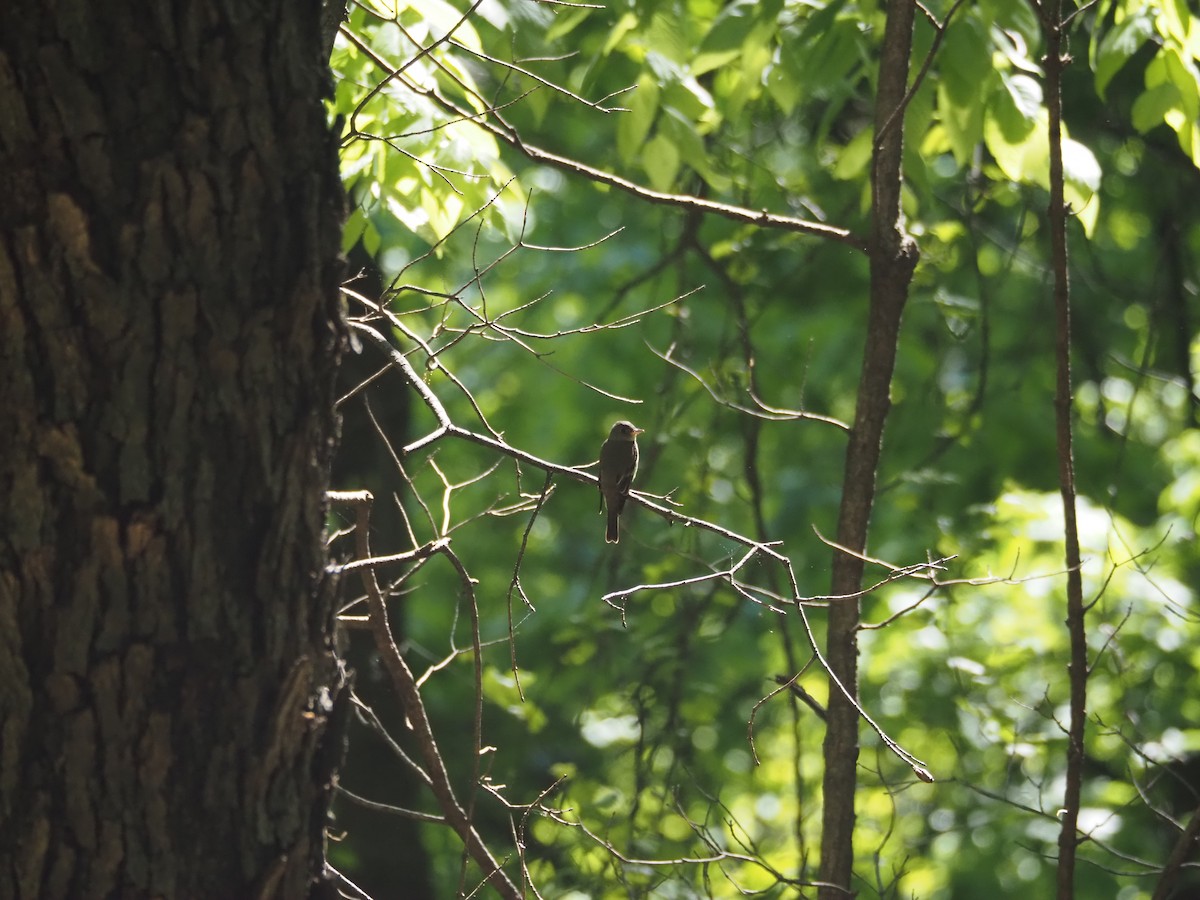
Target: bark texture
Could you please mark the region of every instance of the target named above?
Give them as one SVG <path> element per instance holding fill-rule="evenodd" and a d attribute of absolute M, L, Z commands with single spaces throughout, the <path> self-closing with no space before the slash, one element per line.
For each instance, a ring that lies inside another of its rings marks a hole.
<path fill-rule="evenodd" d="M 344 693 L 332 648 L 332 592 L 324 573 L 324 492 L 335 427 L 331 391 L 338 347 L 337 279 L 341 195 L 333 146 L 320 100 L 328 84 L 316 2 L 177 2 L 102 4 L 76 0 L 18 0 L 0 5 L 0 896 L 14 898 L 103 897 L 303 897 L 320 889 L 325 815 L 342 737 L 328 721 Z"/>
<path fill-rule="evenodd" d="M 870 244 L 870 307 L 854 422 L 847 448 L 836 542 L 860 554 L 865 552 L 885 426 L 891 408 L 890 391 L 899 341 L 902 315 L 919 253 L 915 242 L 905 233 L 901 202 L 903 142 L 903 103 L 907 85 L 915 7 L 911 0 L 895 0 L 888 6 L 875 111 L 875 144 L 872 165 L 872 230 Z M 854 704 L 858 697 L 858 632 L 862 612 L 857 593 L 861 590 L 864 565 L 862 558 L 836 550 L 832 565 L 831 591 L 834 596 L 854 597 L 830 603 L 826 654 L 831 674 L 823 753 L 824 759 L 821 861 L 819 871 L 821 900 L 838 900 L 852 895 L 859 714 Z"/>

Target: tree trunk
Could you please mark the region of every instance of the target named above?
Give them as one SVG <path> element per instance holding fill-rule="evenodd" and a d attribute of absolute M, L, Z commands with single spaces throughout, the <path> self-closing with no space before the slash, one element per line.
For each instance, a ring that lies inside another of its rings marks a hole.
<path fill-rule="evenodd" d="M 847 448 L 836 542 L 858 554 L 865 554 L 885 428 L 891 407 L 890 390 L 899 343 L 902 314 L 919 254 L 917 244 L 905 233 L 901 204 L 904 103 L 916 5 L 910 0 L 898 0 L 888 6 L 875 111 L 875 144 L 872 162 L 872 232 L 870 244 L 870 305 L 854 422 Z M 830 602 L 827 643 L 830 683 L 824 745 L 823 807 L 819 897 L 823 900 L 839 900 L 853 895 L 855 803 L 859 747 L 858 678 L 858 631 L 861 621 L 862 557 L 835 550 L 832 566 L 831 594 L 846 598 Z"/>
<path fill-rule="evenodd" d="M 317 891 L 323 870 L 325 816 L 343 735 L 329 720 L 345 693 L 332 650 L 332 589 L 324 573 L 324 494 L 335 427 L 332 388 L 339 343 L 336 287 L 341 199 L 334 150 L 320 101 L 329 79 L 320 48 L 318 5 L 283 2 L 116 4 L 16 0 L 0 7 L 0 897 L 302 897 Z"/>

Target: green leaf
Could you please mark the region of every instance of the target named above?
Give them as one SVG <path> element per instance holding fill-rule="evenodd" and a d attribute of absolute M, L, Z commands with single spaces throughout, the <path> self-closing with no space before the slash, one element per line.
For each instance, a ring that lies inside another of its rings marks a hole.
<path fill-rule="evenodd" d="M 361 236 L 364 249 L 370 257 L 375 258 L 379 253 L 382 243 L 382 239 L 378 229 L 373 222 L 367 221 L 362 231 Z M 349 251 L 349 246 L 344 249 Z M 354 246 L 352 242 L 350 246 Z"/>
<path fill-rule="evenodd" d="M 1196 164 L 1200 165 L 1200 133 L 1196 124 L 1200 114 L 1200 75 L 1191 59 L 1185 58 L 1175 47 L 1164 47 L 1147 67 L 1145 77 L 1148 90 L 1136 99 L 1131 116 L 1136 127 L 1145 133 L 1162 122 L 1175 130 L 1180 148 Z"/>
<path fill-rule="evenodd" d="M 1011 75 L 1002 72 L 1001 81 L 1006 93 L 1011 99 L 1014 107 L 1022 116 L 1026 122 L 1032 122 L 1039 115 L 1043 108 L 1043 92 L 1040 84 L 1030 76 L 1021 74 Z"/>
<path fill-rule="evenodd" d="M 1000 73 L 999 80 L 990 95 L 984 130 L 984 142 L 1006 177 L 1014 181 L 1048 186 L 1048 140 L 1046 132 L 1047 113 L 1042 104 L 1042 92 L 1040 84 L 1025 74 Z"/>
<path fill-rule="evenodd" d="M 976 146 L 983 137 L 984 125 L 984 105 L 978 102 L 965 104 L 956 103 L 945 83 L 938 83 L 938 117 L 956 161 L 961 167 L 970 161 Z"/>
<path fill-rule="evenodd" d="M 714 169 L 703 140 L 694 127 L 693 123 L 682 118 L 677 112 L 671 110 L 661 119 L 660 127 L 679 152 L 680 158 L 699 174 L 710 186 L 719 191 L 729 190 L 730 179 Z"/>
<path fill-rule="evenodd" d="M 861 177 L 866 170 L 871 158 L 873 142 L 873 128 L 867 127 L 859 131 L 839 153 L 837 162 L 833 170 L 834 177 L 843 180 L 849 180 Z"/>
<path fill-rule="evenodd" d="M 797 79 L 781 65 L 774 65 L 769 68 L 765 83 L 767 92 L 783 112 L 789 115 L 793 112 L 803 96 L 803 92 Z"/>
<path fill-rule="evenodd" d="M 854 20 L 830 20 L 828 28 L 820 30 L 815 29 L 812 22 L 804 30 L 802 39 L 792 48 L 784 48 L 784 63 L 795 71 L 797 80 L 803 83 L 829 86 L 835 85 L 863 62 L 859 46 L 860 33 Z M 812 17 L 825 22 L 826 16 L 820 15 Z M 827 9 L 836 8 L 837 4 L 831 4 Z"/>
<path fill-rule="evenodd" d="M 1037 62 L 1042 32 L 1038 15 L 1033 4 L 1026 2 L 1014 2 L 1010 0 L 980 0 L 979 13 L 980 20 L 987 24 L 995 42 L 1015 68 L 1030 72 L 1041 71 Z"/>
<path fill-rule="evenodd" d="M 1070 205 L 1088 237 L 1092 237 L 1098 220 L 1101 202 L 1099 192 L 1102 176 L 1100 163 L 1091 149 L 1070 137 L 1063 140 L 1064 192 L 1065 199 Z"/>
<path fill-rule="evenodd" d="M 1103 98 L 1112 79 L 1154 33 L 1154 24 L 1152 18 L 1141 10 L 1128 17 L 1108 31 L 1100 42 L 1094 67 L 1094 78 L 1096 91 Z"/>
<path fill-rule="evenodd" d="M 465 208 L 465 203 L 460 195 L 445 191 L 439 192 L 424 188 L 421 192 L 421 206 L 425 213 L 433 236 L 439 240 L 445 237 L 458 223 Z"/>
<path fill-rule="evenodd" d="M 1163 37 L 1173 41 L 1178 47 L 1186 46 L 1189 41 L 1189 35 L 1192 17 L 1185 0 L 1160 0 L 1161 15 L 1159 21 L 1159 30 Z"/>
<path fill-rule="evenodd" d="M 978 101 L 985 93 L 980 90 L 981 86 L 989 82 L 994 72 L 992 62 L 992 51 L 984 27 L 974 19 L 964 19 L 952 23 L 939 56 L 940 83 L 956 104 L 963 105 Z"/>
<path fill-rule="evenodd" d="M 712 96 L 695 78 L 687 77 L 667 84 L 664 89 L 663 103 L 677 109 L 686 117 L 693 120 L 699 120 L 713 110 L 714 104 Z"/>
<path fill-rule="evenodd" d="M 417 4 L 406 3 L 400 9 L 415 9 L 419 14 L 419 21 L 428 26 L 428 35 L 436 39 L 452 34 L 455 41 L 475 50 L 482 50 L 482 45 L 479 34 L 469 18 L 464 21 L 462 12 L 443 0 L 420 0 Z"/>
<path fill-rule="evenodd" d="M 647 142 L 642 152 L 642 165 L 648 176 L 652 187 L 663 192 L 669 191 L 673 186 L 680 167 L 680 153 L 674 144 L 663 134 L 658 134 Z"/>
<path fill-rule="evenodd" d="M 961 165 L 966 165 L 983 135 L 984 107 L 981 98 L 988 96 L 997 77 L 991 65 L 991 51 L 981 24 L 971 18 L 953 24 L 949 31 L 940 58 L 940 78 L 938 82 L 938 113 L 950 142 L 956 161 Z"/>
<path fill-rule="evenodd" d="M 649 132 L 657 114 L 660 90 L 658 80 L 646 71 L 639 79 L 636 90 L 631 93 L 627 102 L 629 112 L 621 115 L 617 130 L 617 148 L 620 158 L 627 163 L 632 162 L 638 154 Z"/>
<path fill-rule="evenodd" d="M 640 19 L 632 12 L 626 12 L 611 29 L 602 50 L 602 55 L 607 56 L 622 43 L 627 35 L 638 27 Z"/>
<path fill-rule="evenodd" d="M 342 252 L 346 253 L 358 242 L 368 224 L 365 213 L 361 207 L 356 206 L 352 209 L 343 226 Z"/>
<path fill-rule="evenodd" d="M 1131 112 L 1132 125 L 1141 133 L 1146 133 L 1162 124 L 1170 110 L 1179 108 L 1179 91 L 1170 83 L 1161 83 L 1140 94 L 1134 102 Z"/>
<path fill-rule="evenodd" d="M 1086 145 L 1067 137 L 1063 142 L 1063 154 L 1064 176 L 1078 186 L 1089 191 L 1096 191 L 1100 189 L 1102 174 L 1101 166 L 1094 153 Z"/>
<path fill-rule="evenodd" d="M 546 31 L 544 40 L 548 43 L 553 43 L 567 36 L 592 15 L 595 10 L 583 8 L 567 11 L 563 14 L 556 17 L 553 23 Z"/>
<path fill-rule="evenodd" d="M 1187 117 L 1194 121 L 1200 116 L 1200 75 L 1191 59 L 1185 58 L 1177 48 L 1164 48 L 1159 55 L 1164 61 L 1168 79 L 1179 91 L 1182 110 Z"/>
<path fill-rule="evenodd" d="M 689 67 L 692 73 L 697 76 L 727 64 L 742 53 L 744 43 L 755 27 L 760 18 L 756 15 L 758 4 L 752 0 L 737 0 L 721 10 L 712 26 L 701 43 L 699 50 Z"/>
<path fill-rule="evenodd" d="M 1049 156 L 1046 127 L 1047 117 L 1043 114 L 1034 121 L 1024 134 L 1015 138 L 1010 137 L 996 116 L 989 115 L 983 128 L 985 144 L 1006 178 L 1015 182 L 1048 185 Z"/>
<path fill-rule="evenodd" d="M 671 12 L 657 12 L 652 16 L 645 36 L 649 51 L 670 60 L 674 65 L 682 67 L 690 61 L 692 47 L 689 38 L 690 20 Z"/>

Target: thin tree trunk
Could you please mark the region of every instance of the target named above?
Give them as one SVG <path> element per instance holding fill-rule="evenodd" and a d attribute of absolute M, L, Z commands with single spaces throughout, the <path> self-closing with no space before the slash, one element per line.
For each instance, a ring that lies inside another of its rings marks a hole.
<path fill-rule="evenodd" d="M 873 161 L 873 227 L 870 245 L 870 306 L 855 418 L 847 449 L 836 542 L 845 547 L 864 552 L 873 502 L 884 429 L 890 407 L 890 387 L 898 345 L 901 318 L 918 255 L 916 245 L 904 232 L 900 205 L 903 116 L 901 105 L 906 89 L 915 5 L 909 0 L 897 0 L 889 5 L 881 61 L 875 117 L 876 146 Z M 827 658 L 831 671 L 826 737 L 824 742 L 823 813 L 819 896 L 824 900 L 836 900 L 850 894 L 854 852 L 855 798 L 858 749 L 858 713 L 847 694 L 857 699 L 857 633 L 860 622 L 859 600 L 834 600 L 829 608 Z M 861 588 L 864 562 L 856 556 L 835 551 L 832 569 L 832 595 L 855 595 Z"/>
<path fill-rule="evenodd" d="M 1069 682 L 1070 686 L 1070 722 L 1068 727 L 1067 766 L 1062 811 L 1060 815 L 1059 856 L 1057 871 L 1057 897 L 1061 900 L 1073 899 L 1078 817 L 1080 810 L 1086 717 L 1087 651 L 1080 551 L 1075 505 L 1076 491 L 1073 456 L 1070 294 L 1066 227 L 1068 211 L 1064 195 L 1064 175 L 1062 149 L 1062 74 L 1068 59 L 1064 49 L 1061 3 L 1051 3 L 1036 8 L 1042 12 L 1048 50 L 1044 59 L 1049 126 L 1050 176 L 1049 224 L 1054 280 L 1056 387 L 1054 403 L 1060 492 L 1064 515 L 1065 560 L 1067 568 L 1067 626 L 1070 642 Z"/>
<path fill-rule="evenodd" d="M 0 895 L 8 898 L 111 897 L 305 897 L 323 874 L 325 815 L 343 736 L 328 720 L 343 694 L 332 648 L 332 590 L 324 574 L 324 492 L 335 425 L 332 390 L 338 343 L 336 295 L 341 201 L 334 151 L 319 98 L 327 86 L 316 4 L 183 2 L 131 5 L 16 0 L 0 10 Z"/>

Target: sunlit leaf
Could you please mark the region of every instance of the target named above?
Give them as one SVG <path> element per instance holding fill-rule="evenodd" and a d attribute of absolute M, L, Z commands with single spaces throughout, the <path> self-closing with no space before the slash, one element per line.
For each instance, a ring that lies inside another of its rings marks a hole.
<path fill-rule="evenodd" d="M 646 143 L 641 152 L 641 162 L 650 179 L 651 186 L 660 191 L 667 191 L 672 188 L 679 169 L 680 155 L 674 144 L 660 133 Z"/>
<path fill-rule="evenodd" d="M 1100 43 L 1094 69 L 1094 78 L 1097 91 L 1103 98 L 1112 79 L 1126 64 L 1154 33 L 1154 22 L 1148 12 L 1139 11 L 1127 17 L 1108 31 Z"/>
<path fill-rule="evenodd" d="M 617 148 L 621 158 L 627 162 L 632 161 L 640 151 L 658 112 L 658 102 L 660 91 L 658 80 L 644 73 L 638 82 L 636 90 L 627 95 L 625 103 L 630 112 L 622 115 L 617 127 Z"/>

